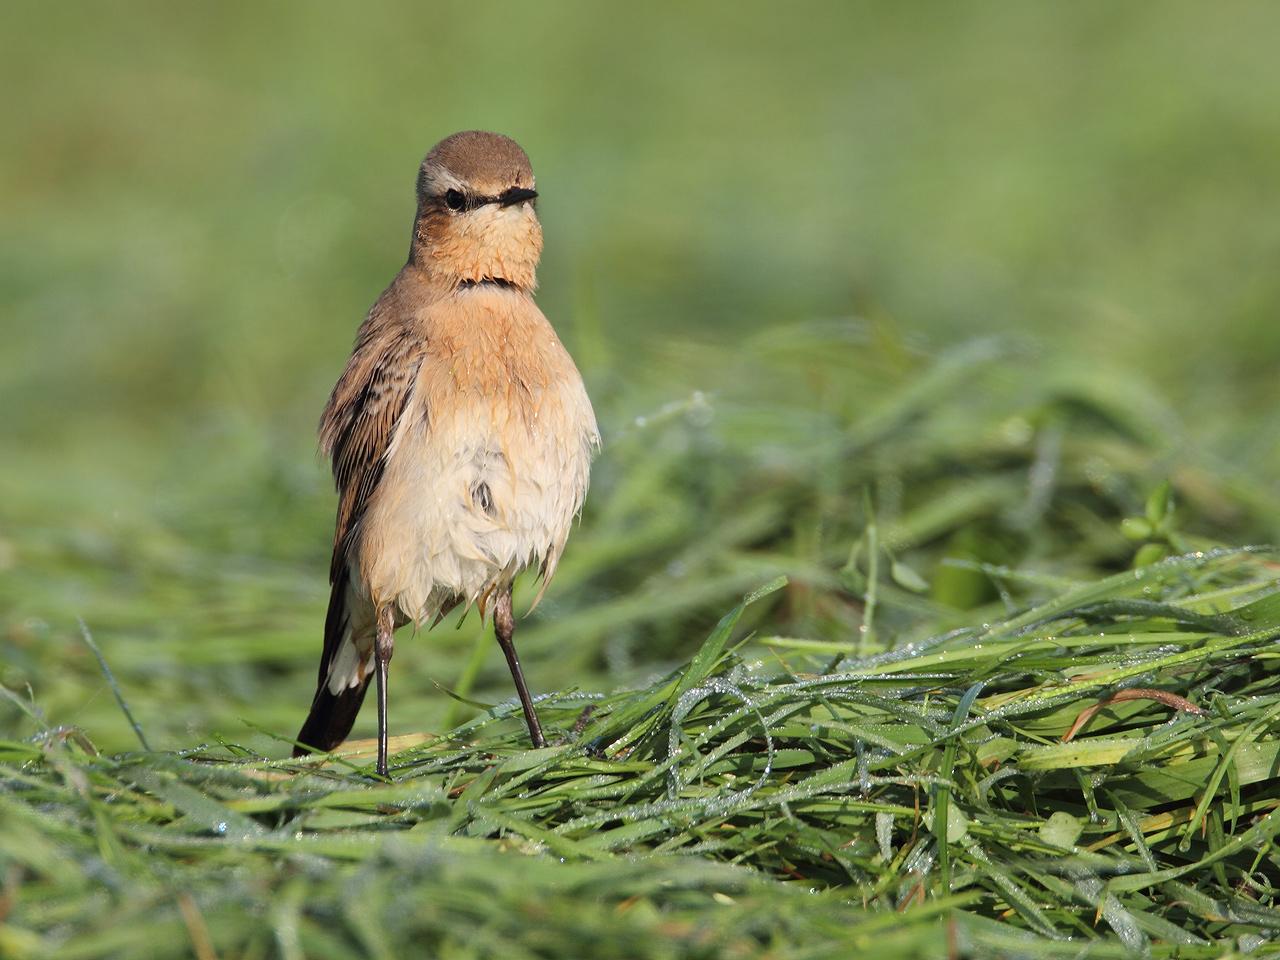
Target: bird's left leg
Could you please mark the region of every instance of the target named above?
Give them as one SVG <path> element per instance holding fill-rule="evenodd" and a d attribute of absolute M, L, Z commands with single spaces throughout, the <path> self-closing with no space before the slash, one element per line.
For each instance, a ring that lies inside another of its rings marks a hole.
<path fill-rule="evenodd" d="M 513 643 L 514 623 L 512 608 L 512 588 L 509 584 L 499 593 L 494 606 L 494 620 L 496 637 L 507 660 L 523 710 L 533 747 L 540 748 L 545 746 L 545 740 L 526 685 L 519 660 Z"/>
<path fill-rule="evenodd" d="M 388 667 L 393 653 L 394 639 L 394 607 L 388 604 L 379 610 L 376 617 L 375 660 L 376 670 L 378 725 L 377 774 L 384 777 L 388 775 L 387 757 L 388 747 L 387 691 L 388 679 Z"/>

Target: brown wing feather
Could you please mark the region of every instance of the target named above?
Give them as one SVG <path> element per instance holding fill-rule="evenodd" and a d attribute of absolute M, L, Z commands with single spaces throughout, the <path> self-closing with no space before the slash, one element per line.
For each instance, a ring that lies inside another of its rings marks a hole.
<path fill-rule="evenodd" d="M 339 578 L 353 534 L 383 472 L 389 445 L 416 378 L 425 345 L 419 334 L 404 329 L 361 338 L 327 405 L 320 426 L 321 449 L 331 457 L 334 477 L 339 496 L 330 577 L 331 584 Z"/>
<path fill-rule="evenodd" d="M 394 285 L 375 306 L 361 328 L 352 354 L 324 409 L 319 429 L 321 450 L 330 457 L 339 499 L 330 572 L 331 597 L 318 676 L 318 699 L 323 693 L 328 667 L 341 642 L 350 613 L 346 608 L 347 555 L 364 511 L 383 474 L 387 453 L 398 420 L 412 391 L 425 348 L 425 340 L 411 325 L 395 317 L 397 302 Z"/>

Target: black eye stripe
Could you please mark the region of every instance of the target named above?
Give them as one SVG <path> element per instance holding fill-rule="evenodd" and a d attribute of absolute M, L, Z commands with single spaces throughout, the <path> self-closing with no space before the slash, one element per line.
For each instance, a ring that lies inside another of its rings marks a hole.
<path fill-rule="evenodd" d="M 504 206 L 508 206 L 522 202 L 535 199 L 538 195 L 536 190 L 518 187 L 513 187 L 506 190 L 501 197 L 495 199 Z"/>
<path fill-rule="evenodd" d="M 498 204 L 504 207 L 535 199 L 538 195 L 535 190 L 517 187 L 511 187 L 498 196 L 468 195 L 456 189 L 449 189 L 443 194 L 442 201 L 447 208 L 455 213 L 474 210 L 490 204 Z"/>

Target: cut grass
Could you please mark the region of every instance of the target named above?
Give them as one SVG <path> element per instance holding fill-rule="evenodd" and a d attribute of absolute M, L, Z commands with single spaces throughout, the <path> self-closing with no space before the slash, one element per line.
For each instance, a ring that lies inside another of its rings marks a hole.
<path fill-rule="evenodd" d="M 374 782 L 367 741 L 327 759 L 281 760 L 313 679 L 322 562 L 297 545 L 327 524 L 320 490 L 269 510 L 246 479 L 229 508 L 212 467 L 193 473 L 195 509 L 135 515 L 122 529 L 17 526 L 12 568 L 0 581 L 9 718 L 0 751 L 0 955 L 22 957 L 240 956 L 647 957 L 704 956 L 1202 956 L 1270 948 L 1277 882 L 1277 567 L 1268 551 L 1223 549 L 1210 539 L 1273 529 L 1276 517 L 1243 474 L 1224 480 L 1187 449 L 1170 469 L 1168 434 L 1135 420 L 1110 379 L 1071 393 L 988 341 L 925 356 L 880 382 L 874 352 L 813 352 L 794 378 L 855 373 L 844 412 L 825 421 L 777 356 L 723 355 L 728 375 L 768 384 L 778 397 L 695 397 L 611 434 L 586 517 L 547 602 L 517 636 L 538 690 L 554 746 L 529 752 L 516 704 L 482 702 L 509 684 L 477 620 L 406 641 L 393 684 L 393 720 L 397 737 L 394 783 Z M 755 587 L 696 650 L 690 625 Z M 242 548 L 256 537 L 274 544 L 266 560 Z M 258 465 L 259 474 L 286 469 L 288 453 Z M 1182 507 L 1158 479 L 1168 469 Z"/>
<path fill-rule="evenodd" d="M 642 688 L 606 695 L 544 696 L 539 708 L 559 742 L 541 751 L 526 750 L 515 704 L 507 701 L 442 736 L 399 739 L 390 784 L 370 779 L 367 744 L 330 759 L 272 760 L 231 743 L 184 752 L 98 755 L 82 732 L 58 728 L 2 744 L 5 881 L 0 951 L 12 957 L 208 956 L 713 957 L 764 953 L 779 957 L 972 955 L 1209 957 L 1265 948 L 1280 931 L 1280 686 L 1274 668 L 1280 616 L 1274 566 L 1265 552 L 1221 550 L 1182 556 L 1052 595 L 1007 618 L 841 665 L 836 672 L 808 672 L 831 644 L 736 636 L 748 603 L 766 605 L 781 583 L 768 584 L 726 615 L 687 666 Z M 1069 743 L 1061 741 L 1081 712 L 1114 691 L 1138 687 L 1186 698 L 1204 712 L 1171 709 L 1164 697 L 1110 701 Z"/>

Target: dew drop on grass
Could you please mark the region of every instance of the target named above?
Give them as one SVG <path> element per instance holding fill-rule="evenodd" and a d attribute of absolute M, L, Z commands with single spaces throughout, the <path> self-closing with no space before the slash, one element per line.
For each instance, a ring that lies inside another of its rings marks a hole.
<path fill-rule="evenodd" d="M 1090 870 L 1075 868 L 1067 871 L 1085 902 L 1092 904 L 1124 945 L 1135 955 L 1149 956 L 1149 941 L 1133 916 L 1114 895 L 1108 892 L 1102 880 Z"/>
<path fill-rule="evenodd" d="M 1237 943 L 1241 953 L 1250 953 L 1257 949 L 1267 942 L 1267 939 L 1259 935 L 1250 933 L 1246 933 L 1240 935 L 1237 939 Z"/>
<path fill-rule="evenodd" d="M 227 823 L 224 821 L 220 821 L 214 824 L 213 830 L 216 834 L 225 835 L 227 831 L 228 827 Z"/>
<path fill-rule="evenodd" d="M 893 818 L 892 813 L 880 812 L 875 814 L 875 829 L 881 858 L 886 862 L 891 861 L 893 856 L 892 838 Z"/>
<path fill-rule="evenodd" d="M 689 423 L 696 427 L 705 427 L 712 421 L 714 412 L 712 407 L 703 391 L 695 390 L 692 394 L 686 416 Z"/>

